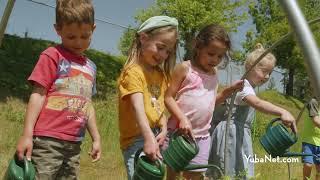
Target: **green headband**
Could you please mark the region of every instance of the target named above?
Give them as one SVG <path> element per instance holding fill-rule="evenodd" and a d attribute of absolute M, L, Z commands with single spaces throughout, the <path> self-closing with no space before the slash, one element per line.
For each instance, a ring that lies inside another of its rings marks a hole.
<path fill-rule="evenodd" d="M 167 16 L 154 16 L 150 18 L 143 23 L 142 23 L 140 27 L 138 28 L 137 33 L 145 32 L 158 28 L 168 26 L 173 26 L 177 28 L 178 30 L 178 22 L 176 18 L 174 18 Z"/>

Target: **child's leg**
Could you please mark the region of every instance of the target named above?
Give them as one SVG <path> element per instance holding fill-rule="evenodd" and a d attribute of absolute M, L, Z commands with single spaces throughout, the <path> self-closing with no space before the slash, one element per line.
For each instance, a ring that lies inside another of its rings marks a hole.
<path fill-rule="evenodd" d="M 316 180 L 320 180 L 320 164 L 316 164 Z"/>
<path fill-rule="evenodd" d="M 199 147 L 199 152 L 196 156 L 195 158 L 190 161 L 190 164 L 201 165 L 206 165 L 208 164 L 209 154 L 211 142 L 211 138 L 210 136 L 208 137 L 196 138 L 196 141 Z M 205 167 L 204 169 L 200 169 L 188 171 L 184 171 L 183 173 L 183 177 L 187 180 L 192 179 L 199 180 L 204 178 L 204 175 L 207 170 Z"/>
<path fill-rule="evenodd" d="M 56 179 L 66 180 L 73 179 L 75 180 L 79 178 L 80 160 L 81 142 L 74 142 L 62 141 L 64 146 L 63 147 L 62 152 L 63 150 L 64 159 L 60 169 L 57 175 Z"/>
<path fill-rule="evenodd" d="M 303 179 L 306 180 L 310 179 L 311 172 L 312 168 L 312 164 L 306 163 L 304 163 L 303 168 Z"/>
<path fill-rule="evenodd" d="M 198 172 L 188 171 L 184 171 L 183 174 L 184 179 L 187 180 L 202 180 L 204 177 L 204 172 Z"/>
<path fill-rule="evenodd" d="M 134 170 L 134 159 L 136 151 L 142 148 L 143 148 L 144 142 L 143 138 L 142 137 L 138 137 L 131 146 L 130 146 L 125 150 L 123 152 L 124 162 L 127 170 L 127 174 L 128 180 L 131 180 L 133 178 Z"/>
<path fill-rule="evenodd" d="M 167 171 L 166 180 L 175 180 L 179 177 L 180 173 L 178 172 L 176 172 L 169 167 L 167 167 Z"/>
<path fill-rule="evenodd" d="M 219 128 L 213 132 L 212 133 L 211 140 L 211 144 L 210 148 L 209 155 L 208 163 L 216 165 L 217 167 L 212 168 L 208 168 L 205 174 L 208 180 L 209 179 L 219 179 L 221 175 L 220 172 L 222 172 L 222 168 L 224 164 L 222 164 L 223 160 L 220 156 L 221 156 L 221 153 L 219 153 L 222 149 L 222 151 L 224 150 L 224 146 L 220 146 L 220 144 L 224 139 L 224 137 L 220 137 L 219 135 L 220 129 L 221 124 L 218 124 Z M 223 157 L 223 154 L 222 155 Z"/>
<path fill-rule="evenodd" d="M 306 156 L 302 157 L 302 162 L 304 163 L 303 168 L 303 179 L 306 180 L 310 178 L 312 167 L 314 163 L 314 158 L 311 156 Z M 313 145 L 306 143 L 302 143 L 302 152 L 305 153 L 312 154 L 310 153 L 314 154 L 314 145 Z"/>
<path fill-rule="evenodd" d="M 63 144 L 57 141 L 53 138 L 41 137 L 35 137 L 33 141 L 32 161 L 35 167 L 36 171 L 36 179 L 39 180 L 45 179 L 47 180 L 56 179 L 56 177 L 63 161 L 63 153 L 59 151 L 63 148 Z"/>
<path fill-rule="evenodd" d="M 316 167 L 316 180 L 320 180 L 320 159 L 318 158 L 314 158 L 314 163 Z M 320 156 L 320 146 L 315 146 L 315 150 L 314 154 L 318 156 L 319 158 Z"/>

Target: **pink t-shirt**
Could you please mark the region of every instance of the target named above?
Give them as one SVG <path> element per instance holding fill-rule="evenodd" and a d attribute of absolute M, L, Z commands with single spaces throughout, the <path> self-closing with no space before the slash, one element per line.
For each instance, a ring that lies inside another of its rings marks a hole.
<path fill-rule="evenodd" d="M 208 75 L 193 68 L 189 60 L 188 62 L 189 70 L 177 93 L 177 98 L 176 102 L 182 111 L 190 121 L 192 126 L 192 130 L 195 137 L 205 137 L 209 136 L 209 128 L 211 127 L 210 123 L 212 119 L 213 112 L 215 105 L 215 103 L 217 92 L 218 79 L 216 74 L 212 75 Z M 171 130 L 178 128 L 178 122 L 172 115 L 168 122 L 168 129 Z"/>
<path fill-rule="evenodd" d="M 42 52 L 38 61 L 32 73 L 28 79 L 31 82 L 36 82 L 47 89 L 47 95 L 45 101 L 34 128 L 34 136 L 43 136 L 52 137 L 63 140 L 72 141 L 80 141 L 84 138 L 86 124 L 90 115 L 93 111 L 93 107 L 91 102 L 91 98 L 95 90 L 96 67 L 94 63 L 84 56 L 78 56 L 73 54 L 60 46 L 51 47 Z"/>

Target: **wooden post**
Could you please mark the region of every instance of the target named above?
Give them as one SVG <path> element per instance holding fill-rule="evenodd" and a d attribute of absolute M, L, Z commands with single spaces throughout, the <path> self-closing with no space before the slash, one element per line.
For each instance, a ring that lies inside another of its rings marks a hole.
<path fill-rule="evenodd" d="M 5 31 L 8 21 L 9 18 L 15 2 L 15 0 L 8 0 L 7 4 L 2 17 L 0 24 L 0 45 L 1 47 L 3 37 L 5 32 Z"/>

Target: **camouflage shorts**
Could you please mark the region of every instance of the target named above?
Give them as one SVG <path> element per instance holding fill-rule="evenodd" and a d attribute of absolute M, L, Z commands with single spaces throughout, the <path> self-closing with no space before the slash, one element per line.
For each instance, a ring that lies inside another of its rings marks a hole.
<path fill-rule="evenodd" d="M 44 180 L 65 179 L 78 179 L 80 164 L 80 150 L 81 142 L 70 142 L 48 137 L 34 137 L 33 142 L 32 162 L 34 163 L 36 171 L 36 179 Z"/>

